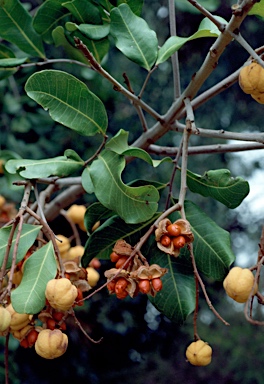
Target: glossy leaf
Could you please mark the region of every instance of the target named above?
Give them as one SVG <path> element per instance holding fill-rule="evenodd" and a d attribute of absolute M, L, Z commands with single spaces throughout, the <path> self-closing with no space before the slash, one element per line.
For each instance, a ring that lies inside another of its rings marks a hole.
<path fill-rule="evenodd" d="M 52 31 L 58 26 L 64 24 L 68 19 L 71 14 L 66 8 L 61 5 L 66 1 L 64 0 L 47 0 L 42 4 L 40 5 L 33 19 L 33 26 L 40 35 L 45 42 L 50 44 L 53 43 Z"/>
<path fill-rule="evenodd" d="M 41 228 L 41 226 L 27 224 L 23 224 L 19 242 L 18 250 L 16 258 L 16 264 L 23 259 L 29 249 L 34 243 Z M 0 266 L 2 266 L 5 255 L 6 249 L 8 245 L 9 238 L 12 226 L 9 226 L 0 228 Z M 13 235 L 11 250 L 10 250 L 6 267 L 8 269 L 11 267 L 14 250 L 16 239 L 18 233 L 18 229 L 16 228 L 14 236 Z"/>
<path fill-rule="evenodd" d="M 100 24 L 102 23 L 101 15 L 98 7 L 94 4 L 88 0 L 74 0 L 70 1 L 64 1 L 63 6 L 67 8 L 71 13 L 77 21 L 79 23 L 83 23 L 83 24 L 87 23 Z"/>
<path fill-rule="evenodd" d="M 210 196 L 211 197 L 219 201 L 228 207 L 232 209 L 237 207 L 249 193 L 249 185 L 247 181 L 240 177 L 232 178 L 229 170 L 225 169 L 221 169 L 217 170 L 212 170 L 205 172 L 203 176 L 198 175 L 193 173 L 189 171 L 187 173 L 187 184 L 189 189 L 193 192 L 198 193 L 206 197 Z"/>
<path fill-rule="evenodd" d="M 168 59 L 171 55 L 180 49 L 183 45 L 189 41 L 199 38 L 206 37 L 215 37 L 219 36 L 221 32 L 219 30 L 208 18 L 204 18 L 199 26 L 198 31 L 189 37 L 183 37 L 173 36 L 168 39 L 160 49 L 158 53 L 158 56 L 156 64 L 158 65 L 162 63 Z M 217 20 L 225 24 L 227 23 L 222 17 L 215 16 Z"/>
<path fill-rule="evenodd" d="M 24 159 L 14 160 L 10 160 L 7 162 L 5 167 L 8 172 L 13 174 L 17 172 L 21 176 L 25 178 L 30 179 L 44 178 L 52 176 L 64 177 L 69 175 L 79 170 L 81 170 L 84 165 L 83 160 L 72 150 L 66 150 L 64 156 L 59 156 L 54 158 L 39 160 Z"/>
<path fill-rule="evenodd" d="M 67 24 L 66 22 L 66 29 L 69 31 L 73 31 L 78 29 L 80 32 L 88 38 L 94 40 L 99 40 L 104 38 L 108 36 L 110 30 L 110 26 L 109 24 L 99 25 L 88 24 L 84 24 L 76 25 L 78 24 L 68 22 Z"/>
<path fill-rule="evenodd" d="M 230 266 L 235 261 L 235 256 L 231 248 L 230 235 L 229 233 L 220 227 L 197 206 L 193 203 L 187 200 L 185 204 L 185 209 L 187 220 L 190 222 L 194 236 L 194 241 L 193 246 L 195 258 L 198 270 L 206 276 L 219 281 L 224 279 Z M 185 247 L 183 253 L 181 254 L 190 259 Z"/>
<path fill-rule="evenodd" d="M 40 104 L 44 109 L 48 109 L 51 116 L 54 120 L 76 131 L 80 134 L 87 136 L 92 136 L 97 133 L 104 134 L 107 128 L 107 117 L 105 108 L 101 100 L 88 89 L 86 85 L 75 77 L 65 72 L 53 70 L 45 70 L 33 74 L 27 81 L 25 88 L 27 95 Z"/>
<path fill-rule="evenodd" d="M 172 162 L 172 159 L 168 157 L 164 157 L 162 160 L 153 160 L 149 154 L 147 152 L 140 148 L 133 147 L 128 145 L 128 137 L 129 133 L 128 132 L 121 129 L 113 138 L 109 140 L 105 147 L 120 155 L 129 156 L 139 158 L 143 160 L 154 167 L 158 167 L 161 163 L 166 162 Z"/>
<path fill-rule="evenodd" d="M 101 204 L 101 203 L 97 202 L 92 204 L 87 208 L 84 219 L 85 225 L 86 228 L 88 233 L 92 233 L 92 229 L 95 223 L 99 221 L 105 220 L 113 216 L 114 214 L 112 211 L 105 207 Z"/>
<path fill-rule="evenodd" d="M 11 292 L 11 299 L 13 307 L 18 313 L 36 314 L 42 310 L 45 305 L 45 291 L 48 281 L 56 277 L 57 271 L 57 265 L 52 242 L 50 242 L 32 254 L 24 263 L 24 269 L 22 281 L 18 287 Z"/>
<path fill-rule="evenodd" d="M 30 15 L 18 0 L 11 0 L 5 1 L 1 0 L 0 3 L 0 37 L 16 45 L 23 51 L 33 56 L 45 58 L 45 56 L 41 38 L 34 29 L 32 25 L 32 19 Z"/>
<path fill-rule="evenodd" d="M 94 191 L 97 198 L 104 206 L 111 210 L 114 210 L 122 219 L 128 223 L 139 223 L 147 220 L 151 218 L 158 209 L 159 194 L 156 188 L 151 185 L 147 186 L 132 188 L 122 182 L 121 178 L 121 174 L 125 166 L 125 157 L 108 150 L 104 150 L 98 157 L 98 159 L 93 162 L 89 169 L 90 177 L 94 187 Z"/>
<path fill-rule="evenodd" d="M 189 259 L 189 261 L 179 258 L 174 258 L 165 254 L 158 249 L 155 244 L 148 253 L 151 254 L 150 264 L 157 264 L 164 268 L 168 268 L 168 273 L 161 278 L 162 279 L 163 287 L 161 291 L 154 297 L 149 296 L 149 299 L 154 306 L 162 313 L 173 322 L 177 324 L 182 324 L 186 319 L 195 309 L 195 284 L 192 266 Z"/>
<path fill-rule="evenodd" d="M 85 250 L 84 254 L 82 258 L 82 266 L 87 267 L 92 258 L 97 257 L 100 259 L 109 259 L 110 254 L 114 245 L 118 239 L 124 239 L 132 245 L 134 245 L 138 242 L 140 238 L 157 218 L 159 214 L 155 214 L 150 220 L 137 224 L 128 224 L 124 222 L 121 218 L 117 216 L 113 216 L 106 220 L 96 231 L 92 233 L 85 245 Z M 105 211 L 106 215 L 108 213 Z"/>
<path fill-rule="evenodd" d="M 117 4 L 119 7 L 119 5 L 124 3 L 128 5 L 133 12 L 134 13 L 139 16 L 141 13 L 144 1 L 145 0 L 117 0 Z"/>
<path fill-rule="evenodd" d="M 158 41 L 155 32 L 149 28 L 145 20 L 135 15 L 127 4 L 122 4 L 118 7 L 113 9 L 110 14 L 111 18 L 110 33 L 114 37 L 117 48 L 128 58 L 149 71 L 155 62 L 157 57 L 158 47 Z"/>

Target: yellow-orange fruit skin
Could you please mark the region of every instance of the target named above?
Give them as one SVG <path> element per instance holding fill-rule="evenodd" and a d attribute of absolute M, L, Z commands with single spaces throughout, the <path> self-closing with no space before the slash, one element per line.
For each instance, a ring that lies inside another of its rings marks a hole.
<path fill-rule="evenodd" d="M 264 92 L 264 69 L 260 64 L 253 62 L 252 63 L 242 68 L 239 75 L 239 84 L 242 90 L 247 94 L 254 94 Z"/>
<path fill-rule="evenodd" d="M 191 343 L 188 347 L 186 351 L 186 357 L 189 362 L 193 365 L 198 366 L 206 366 L 210 364 L 211 363 L 212 355 L 212 348 L 205 342 L 201 340 L 197 340 L 197 341 Z"/>
<path fill-rule="evenodd" d="M 248 299 L 251 293 L 254 295 L 257 291 L 258 287 L 255 281 L 253 273 L 247 268 L 233 267 L 229 272 L 225 279 L 223 283 L 224 288 L 228 296 L 234 300 L 239 303 L 245 303 Z M 254 290 L 253 288 L 254 285 Z"/>
<path fill-rule="evenodd" d="M 45 293 L 46 297 L 50 304 L 53 308 L 58 310 L 65 311 L 69 310 L 72 306 L 77 296 L 78 292 L 77 288 L 66 278 L 59 279 L 53 279 L 48 282 L 46 288 Z"/>
<path fill-rule="evenodd" d="M 68 339 L 67 335 L 63 333 L 58 329 L 51 330 L 49 329 L 45 329 L 40 332 L 37 339 L 35 343 L 35 349 L 37 354 L 42 357 L 46 359 L 53 359 L 57 358 L 61 356 L 66 352 L 68 344 Z"/>

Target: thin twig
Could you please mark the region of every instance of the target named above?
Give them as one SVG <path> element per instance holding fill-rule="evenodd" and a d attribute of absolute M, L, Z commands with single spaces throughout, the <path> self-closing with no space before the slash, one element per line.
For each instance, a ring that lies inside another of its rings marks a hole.
<path fill-rule="evenodd" d="M 173 75 L 174 93 L 174 98 L 175 100 L 180 97 L 181 93 L 180 71 L 179 68 L 178 51 L 177 51 L 171 56 L 172 68 Z M 175 1 L 173 0 L 168 0 L 169 14 L 170 35 L 172 36 L 176 36 L 177 35 L 176 22 Z"/>

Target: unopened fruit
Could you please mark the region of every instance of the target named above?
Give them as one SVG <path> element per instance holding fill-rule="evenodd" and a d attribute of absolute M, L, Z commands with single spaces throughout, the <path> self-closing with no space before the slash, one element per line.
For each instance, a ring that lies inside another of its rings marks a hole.
<path fill-rule="evenodd" d="M 205 342 L 201 340 L 197 340 L 197 341 L 191 343 L 188 347 L 186 351 L 186 357 L 189 362 L 193 365 L 198 366 L 206 366 L 210 364 L 211 363 L 212 355 L 212 348 Z"/>
<path fill-rule="evenodd" d="M 259 64 L 255 62 L 253 62 L 249 65 L 245 66 L 240 70 L 239 79 L 239 84 L 243 91 L 247 94 L 252 94 L 264 92 L 264 68 Z"/>
<path fill-rule="evenodd" d="M 63 259 L 66 260 L 73 260 L 79 257 L 81 258 L 83 256 L 84 252 L 84 247 L 80 245 L 76 245 L 76 246 L 70 248 L 68 252 L 64 255 Z"/>
<path fill-rule="evenodd" d="M 60 252 L 62 255 L 68 252 L 70 248 L 70 242 L 68 238 L 63 235 L 59 235 L 61 234 L 57 235 L 56 236 L 56 242 Z"/>
<path fill-rule="evenodd" d="M 247 301 L 251 293 L 253 295 L 258 291 L 258 286 L 255 282 L 254 274 L 247 268 L 242 269 L 241 267 L 233 267 L 229 272 L 225 279 L 223 283 L 224 288 L 228 296 L 239 303 L 243 303 Z M 253 288 L 254 285 L 254 290 Z"/>
<path fill-rule="evenodd" d="M 76 286 L 73 285 L 69 279 L 65 278 L 59 279 L 53 279 L 48 282 L 46 287 L 45 294 L 47 299 L 52 307 L 62 311 L 66 311 L 70 309 L 74 303 L 78 292 Z"/>
<path fill-rule="evenodd" d="M 93 287 L 96 285 L 100 277 L 100 274 L 95 270 L 96 269 L 92 267 L 88 267 L 86 268 L 87 274 L 87 280 L 90 286 Z"/>
<path fill-rule="evenodd" d="M 11 303 L 5 308 L 10 312 L 11 316 L 10 328 L 11 332 L 20 330 L 29 324 L 30 320 L 31 322 L 32 315 L 24 314 L 17 313 L 14 309 Z"/>
<path fill-rule="evenodd" d="M 68 343 L 68 339 L 67 335 L 63 333 L 58 329 L 53 330 L 45 329 L 40 332 L 37 339 L 35 343 L 35 349 L 37 354 L 44 358 L 49 359 L 53 359 L 59 357 L 65 353 L 67 349 Z"/>
<path fill-rule="evenodd" d="M 11 321 L 11 313 L 5 308 L 1 306 L 0 309 L 0 332 L 3 332 L 7 330 L 10 325 Z"/>

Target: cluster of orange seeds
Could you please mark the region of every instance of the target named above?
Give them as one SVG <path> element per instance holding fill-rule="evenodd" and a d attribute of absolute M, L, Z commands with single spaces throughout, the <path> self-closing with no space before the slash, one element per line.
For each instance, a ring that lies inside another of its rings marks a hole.
<path fill-rule="evenodd" d="M 128 295 L 133 298 L 139 293 L 148 294 L 155 296 L 157 292 L 161 291 L 162 287 L 162 282 L 161 277 L 167 272 L 167 268 L 162 268 L 156 264 L 149 265 L 143 255 L 137 253 L 132 257 L 129 256 L 132 254 L 133 248 L 123 240 L 119 240 L 116 244 L 110 256 L 111 261 L 115 263 L 115 267 L 105 272 L 108 282 L 107 287 L 110 294 L 115 294 L 117 298 L 122 299 L 126 298 Z"/>

